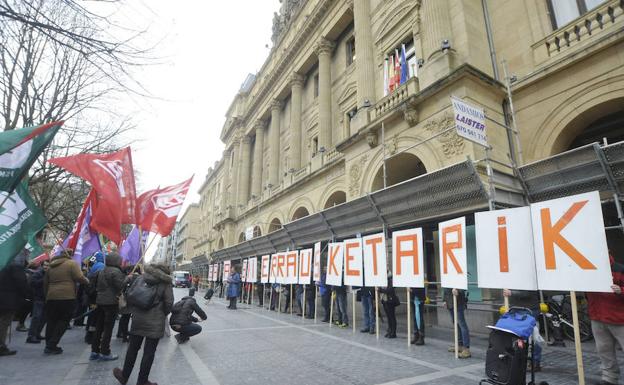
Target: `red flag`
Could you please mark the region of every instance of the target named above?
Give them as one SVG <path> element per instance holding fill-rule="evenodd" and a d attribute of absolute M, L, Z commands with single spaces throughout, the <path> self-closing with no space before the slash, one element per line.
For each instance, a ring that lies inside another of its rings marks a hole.
<path fill-rule="evenodd" d="M 395 59 L 394 63 L 395 67 L 394 75 L 395 79 L 394 78 L 395 87 L 398 88 L 401 83 L 400 81 L 401 77 L 401 64 L 399 55 L 398 50 L 395 50 Z"/>
<path fill-rule="evenodd" d="M 121 242 L 121 223 L 132 224 L 136 223 L 135 216 L 136 192 L 130 147 L 127 147 L 117 152 L 106 154 L 82 154 L 66 157 L 50 159 L 49 162 L 61 167 L 75 175 L 80 177 L 91 183 L 96 196 L 93 200 L 91 228 L 96 231 L 105 235 L 117 244 Z"/>
<path fill-rule="evenodd" d="M 137 200 L 137 211 L 136 215 L 138 223 L 142 229 L 157 233 L 163 236 L 169 235 L 173 229 L 177 218 L 189 189 L 193 176 L 191 178 L 181 183 L 167 187 L 154 189 L 141 194 Z"/>

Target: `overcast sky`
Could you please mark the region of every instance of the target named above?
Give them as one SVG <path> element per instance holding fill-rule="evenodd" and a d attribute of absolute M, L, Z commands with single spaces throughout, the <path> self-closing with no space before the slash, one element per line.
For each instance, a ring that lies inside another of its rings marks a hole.
<path fill-rule="evenodd" d="M 177 183 L 196 174 L 184 207 L 200 198 L 197 193 L 209 167 L 220 158 L 224 147 L 219 138 L 226 111 L 247 74 L 258 72 L 269 52 L 273 13 L 279 10 L 279 0 L 239 0 L 217 1 L 183 0 L 130 0 L 121 2 L 115 17 L 123 21 L 131 20 L 135 28 L 146 29 L 144 40 L 157 43 L 152 54 L 163 64 L 144 67 L 135 72 L 137 78 L 155 98 L 145 99 L 134 96 L 120 102 L 119 108 L 129 111 L 138 127 L 131 135 L 141 141 L 133 145 L 133 162 L 139 174 L 137 190 L 141 192 L 153 188 Z"/>

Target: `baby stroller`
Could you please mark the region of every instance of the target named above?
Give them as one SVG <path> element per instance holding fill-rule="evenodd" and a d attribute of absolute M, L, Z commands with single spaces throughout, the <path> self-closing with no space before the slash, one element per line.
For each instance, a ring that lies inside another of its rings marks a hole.
<path fill-rule="evenodd" d="M 209 303 L 211 299 L 214 294 L 214 290 L 212 288 L 208 288 L 204 296 L 204 299 Z"/>
<path fill-rule="evenodd" d="M 498 320 L 495 326 L 488 326 L 491 330 L 486 358 L 485 372 L 488 378 L 481 380 L 478 384 L 509 385 L 526 385 L 526 375 L 529 346 L 530 344 L 532 353 L 534 341 L 531 337 L 537 322 L 529 309 L 513 307 Z M 533 358 L 531 355 L 531 380 L 528 385 L 535 385 L 535 374 L 533 370 Z M 549 385 L 543 381 L 540 385 Z"/>

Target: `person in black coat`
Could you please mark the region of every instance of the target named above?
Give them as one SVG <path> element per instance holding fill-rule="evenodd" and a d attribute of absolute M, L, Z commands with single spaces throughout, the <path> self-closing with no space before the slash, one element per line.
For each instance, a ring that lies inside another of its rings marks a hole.
<path fill-rule="evenodd" d="M 41 333 L 46 322 L 44 314 L 45 298 L 43 283 L 45 274 L 49 267 L 49 261 L 44 261 L 35 269 L 34 269 L 30 279 L 30 288 L 32 289 L 33 297 L 32 317 L 26 342 L 36 344 L 40 343 L 44 338 Z"/>
<path fill-rule="evenodd" d="M 397 295 L 393 286 L 392 275 L 389 271 L 388 276 L 388 283 L 386 288 L 381 288 L 380 292 L 384 294 L 384 298 L 381 301 L 385 312 L 388 319 L 388 328 L 387 332 L 383 337 L 390 338 L 396 338 L 396 333 L 397 323 L 395 311 L 396 307 L 401 303 Z"/>
<path fill-rule="evenodd" d="M 195 324 L 199 320 L 192 315 L 195 313 L 203 320 L 207 320 L 207 315 L 200 307 L 192 296 L 185 296 L 172 307 L 172 314 L 170 318 L 170 325 L 173 330 L 179 333 L 175 337 L 179 344 L 189 341 L 190 337 L 199 334 L 202 329 L 200 325 Z"/>
<path fill-rule="evenodd" d="M 0 356 L 14 355 L 17 352 L 8 348 L 6 342 L 7 333 L 11 325 L 15 312 L 23 300 L 32 298 L 32 293 L 28 284 L 25 269 L 25 254 L 21 253 L 13 262 L 0 271 Z"/>

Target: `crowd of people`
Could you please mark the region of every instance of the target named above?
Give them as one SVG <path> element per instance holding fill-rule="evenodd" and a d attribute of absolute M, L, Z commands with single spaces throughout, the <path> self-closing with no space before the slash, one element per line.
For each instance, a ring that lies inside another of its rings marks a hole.
<path fill-rule="evenodd" d="M 0 357 L 18 353 L 7 346 L 7 337 L 13 322 L 17 321 L 16 331 L 25 333 L 25 344 L 44 344 L 43 353 L 47 355 L 63 354 L 61 342 L 67 329 L 85 326 L 85 342 L 91 346 L 90 360 L 94 362 L 114 361 L 120 357 L 110 350 L 113 330 L 117 321 L 117 337 L 128 344 L 122 367 L 113 369 L 113 376 L 122 384 L 126 384 L 135 366 L 139 350 L 143 348 L 137 385 L 152 385 L 149 376 L 159 342 L 170 326 L 178 343 L 183 344 L 203 330 L 197 322 L 208 318 L 193 296 L 200 283 L 199 277 L 194 277 L 189 295 L 174 304 L 171 273 L 165 265 L 122 266 L 121 258 L 115 251 L 106 255 L 96 252 L 81 268 L 73 261 L 71 249 L 49 260 L 29 264 L 26 251 L 17 256 L 12 263 L 0 271 Z M 347 285 L 334 286 L 326 284 L 326 275 L 324 270 L 315 286 L 269 284 L 256 286 L 258 306 L 263 306 L 266 299 L 270 300 L 268 309 L 311 319 L 316 317 L 317 291 L 322 305 L 321 321 L 345 328 L 349 326 L 349 309 L 347 303 Z M 618 347 L 624 345 L 624 267 L 612 260 L 613 282 L 612 293 L 587 293 L 589 315 L 597 352 L 601 360 L 602 378 L 601 385 L 616 385 L 620 379 L 616 352 Z M 375 297 L 380 295 L 383 312 L 378 314 L 387 326 L 384 337 L 392 339 L 397 337 L 396 308 L 402 303 L 392 284 L 392 273 L 388 272 L 387 286 L 376 289 L 371 287 L 351 288 L 357 292 L 356 301 L 361 303 L 362 320 L 361 333 L 376 334 L 378 313 Z M 452 321 L 457 314 L 459 358 L 470 358 L 470 331 L 466 322 L 467 292 L 450 288 L 441 294 Z M 425 288 L 411 288 L 409 308 L 414 328 L 413 345 L 425 345 L 425 304 L 427 300 Z M 220 290 L 229 301 L 228 309 L 236 310 L 239 298 L 251 304 L 251 287 L 241 281 L 241 265 L 235 265 Z M 541 301 L 538 292 L 504 290 L 503 294 L 513 306 L 530 309 L 535 317 L 539 318 Z M 542 345 L 534 344 L 534 371 L 542 369 Z M 448 350 L 455 353 L 454 343 Z"/>

